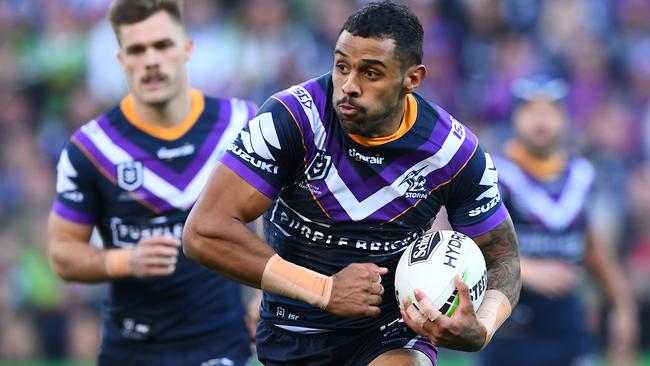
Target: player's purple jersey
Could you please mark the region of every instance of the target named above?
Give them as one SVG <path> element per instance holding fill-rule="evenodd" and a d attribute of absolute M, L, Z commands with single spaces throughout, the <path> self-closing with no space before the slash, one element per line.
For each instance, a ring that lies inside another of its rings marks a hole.
<path fill-rule="evenodd" d="M 332 106 L 332 88 L 331 75 L 327 74 L 276 94 L 263 105 L 255 119 L 251 120 L 222 158 L 222 162 L 274 202 L 265 216 L 266 238 L 277 253 L 285 259 L 330 276 L 352 262 L 372 262 L 389 267 L 390 273 L 381 280 L 386 290 L 382 305 L 382 314 L 395 313 L 397 307 L 393 290 L 393 274 L 399 256 L 408 244 L 427 230 L 443 204 L 447 207 L 450 221 L 455 229 L 473 237 L 483 234 L 502 222 L 507 216 L 496 186 L 497 176 L 489 155 L 482 150 L 473 134 L 441 108 L 426 101 L 416 94 L 408 96 L 406 116 L 396 137 L 379 143 L 348 134 L 342 129 Z M 341 318 L 298 301 L 267 293 L 263 305 L 262 318 L 286 328 L 313 331 L 317 329 L 352 329 L 366 326 L 377 320 L 369 318 Z"/>
<path fill-rule="evenodd" d="M 577 157 L 570 159 L 564 172 L 555 179 L 543 181 L 531 177 L 515 163 L 497 155 L 495 163 L 499 170 L 500 186 L 517 232 L 521 254 L 525 256 L 559 258 L 575 263 L 582 261 L 586 245 L 587 211 L 590 193 L 594 180 L 594 168 L 587 160 Z"/>
<path fill-rule="evenodd" d="M 89 122 L 76 131 L 61 155 L 58 165 L 57 196 L 53 209 L 56 214 L 72 222 L 87 225 L 96 225 L 105 248 L 130 248 L 147 236 L 168 235 L 181 239 L 185 221 L 212 169 L 246 122 L 254 116 L 255 108 L 252 103 L 236 99 L 218 99 L 205 97 L 197 91 L 193 91 L 191 117 L 174 131 L 175 136 L 161 132 L 155 134 L 138 126 L 128 107 L 129 97 L 121 105 Z M 171 341 L 207 333 L 234 332 L 228 327 L 238 327 L 242 322 L 244 311 L 241 302 L 239 285 L 219 276 L 185 257 L 181 249 L 175 272 L 172 276 L 146 279 L 126 278 L 111 282 L 109 297 L 105 305 L 104 327 L 104 342 L 119 342 L 134 339 L 164 341 Z"/>

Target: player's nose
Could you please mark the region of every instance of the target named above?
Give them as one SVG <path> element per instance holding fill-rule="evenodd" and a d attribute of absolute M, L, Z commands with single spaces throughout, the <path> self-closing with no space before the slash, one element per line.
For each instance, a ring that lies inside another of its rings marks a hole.
<path fill-rule="evenodd" d="M 356 75 L 356 73 L 352 72 L 350 72 L 346 77 L 345 81 L 342 86 L 342 92 L 347 95 L 354 97 L 359 96 L 361 91 L 358 82 Z"/>
<path fill-rule="evenodd" d="M 144 58 L 145 64 L 147 68 L 158 67 L 160 64 L 160 55 L 158 51 L 151 47 L 150 47 L 145 51 Z"/>

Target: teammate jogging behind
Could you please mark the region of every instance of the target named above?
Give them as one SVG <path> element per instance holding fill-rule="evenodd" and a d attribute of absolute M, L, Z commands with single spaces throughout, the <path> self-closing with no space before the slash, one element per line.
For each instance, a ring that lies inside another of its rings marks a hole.
<path fill-rule="evenodd" d="M 116 107 L 86 124 L 74 133 L 61 155 L 58 165 L 57 196 L 49 221 L 49 254 L 54 270 L 65 280 L 92 283 L 110 281 L 110 293 L 103 310 L 102 339 L 98 365 L 247 365 L 251 354 L 239 286 L 187 259 L 180 248 L 183 226 L 189 212 L 215 164 L 246 121 L 254 115 L 254 105 L 243 100 L 208 97 L 189 87 L 186 66 L 192 52 L 192 41 L 184 32 L 180 0 L 115 0 L 110 7 L 110 19 L 120 46 L 118 58 L 127 78 L 131 93 Z M 93 248 L 88 242 L 94 225 L 98 228 L 104 243 L 104 249 Z"/>
<path fill-rule="evenodd" d="M 612 305 L 609 326 L 609 353 L 613 365 L 632 365 L 637 334 L 636 306 L 628 284 L 619 265 L 598 235 L 588 215 L 595 175 L 593 166 L 585 158 L 569 153 L 564 140 L 567 127 L 566 109 L 563 103 L 568 89 L 564 81 L 543 75 L 538 75 L 525 79 L 520 79 L 513 85 L 517 104 L 511 116 L 515 137 L 506 144 L 504 155 L 494 159 L 500 174 L 499 184 L 504 195 L 504 201 L 512 215 L 521 246 L 521 263 L 523 287 L 519 306 L 488 347 L 480 355 L 481 365 L 489 366 L 528 365 L 546 366 L 597 365 L 596 352 L 586 325 L 587 321 L 580 293 L 581 271 L 583 266 L 589 269 Z"/>

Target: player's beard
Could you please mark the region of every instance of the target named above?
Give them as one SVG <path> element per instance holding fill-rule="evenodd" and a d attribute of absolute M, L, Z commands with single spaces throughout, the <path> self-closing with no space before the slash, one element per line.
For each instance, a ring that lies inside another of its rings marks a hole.
<path fill-rule="evenodd" d="M 343 129 L 348 133 L 371 138 L 386 135 L 385 129 L 387 125 L 397 117 L 398 110 L 397 106 L 399 103 L 387 107 L 386 104 L 382 104 L 382 108 L 371 115 L 368 112 L 370 108 L 351 101 L 349 97 L 344 97 L 336 101 L 335 105 L 338 107 L 341 104 L 348 104 L 359 110 L 353 118 L 349 118 L 341 114 L 338 108 L 334 108 Z"/>
<path fill-rule="evenodd" d="M 342 126 L 347 133 L 357 134 L 361 134 L 364 126 L 368 109 L 367 107 L 357 103 L 353 101 L 348 97 L 346 96 L 336 101 L 335 105 L 336 105 L 335 111 L 340 122 Z M 339 111 L 339 105 L 346 104 L 351 106 L 356 109 L 356 115 L 352 117 L 346 116 Z"/>

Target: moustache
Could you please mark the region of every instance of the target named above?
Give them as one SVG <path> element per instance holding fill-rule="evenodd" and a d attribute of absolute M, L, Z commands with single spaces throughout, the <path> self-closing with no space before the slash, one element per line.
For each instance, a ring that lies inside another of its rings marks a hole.
<path fill-rule="evenodd" d="M 338 106 L 342 104 L 347 104 L 353 107 L 362 112 L 364 112 L 368 109 L 366 107 L 361 105 L 354 102 L 348 97 L 344 97 L 344 98 L 338 100 L 335 104 Z"/>
<path fill-rule="evenodd" d="M 141 78 L 141 82 L 146 83 L 153 81 L 163 81 L 167 80 L 167 76 L 165 74 L 158 72 L 150 72 L 145 75 Z"/>

